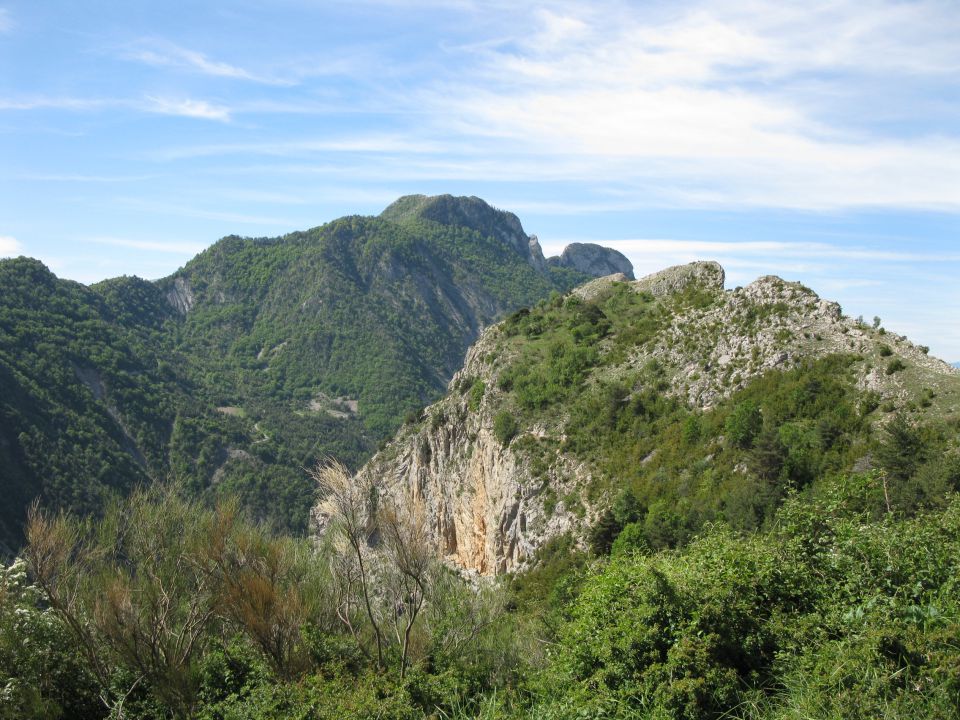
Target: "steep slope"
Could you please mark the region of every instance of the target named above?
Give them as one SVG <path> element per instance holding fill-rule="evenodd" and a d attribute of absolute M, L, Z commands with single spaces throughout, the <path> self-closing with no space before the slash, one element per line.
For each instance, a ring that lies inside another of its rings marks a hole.
<path fill-rule="evenodd" d="M 704 523 L 718 519 L 745 530 L 767 522 L 787 491 L 814 487 L 819 479 L 849 470 L 881 467 L 899 481 L 889 489 L 921 504 L 926 500 L 911 482 L 913 473 L 926 473 L 945 486 L 960 486 L 957 432 L 960 415 L 960 373 L 903 338 L 844 317 L 838 305 L 821 299 L 804 286 L 768 276 L 730 292 L 723 289 L 724 272 L 716 263 L 694 263 L 631 282 L 621 275 L 592 281 L 569 295 L 517 313 L 484 333 L 449 386 L 449 392 L 359 472 L 381 478 L 382 492 L 425 502 L 434 543 L 454 564 L 485 575 L 522 569 L 550 539 L 570 532 L 579 542 L 610 543 L 623 526 L 633 523 L 647 545 L 659 547 L 680 543 Z M 889 444 L 901 441 L 929 445 L 924 467 L 898 468 Z M 322 530 L 327 518 L 314 518 Z"/>
<path fill-rule="evenodd" d="M 59 280 L 38 261 L 21 258 L 0 263 L 0 284 L 4 289 L 0 310 L 0 475 L 4 500 L 0 514 L 0 541 L 8 550 L 18 543 L 25 507 L 37 496 L 46 504 L 89 512 L 101 507 L 110 491 L 123 491 L 154 476 L 165 464 L 165 448 L 174 414 L 172 402 L 178 391 L 162 358 L 160 329 L 167 307 L 151 284 L 127 277 L 103 286 L 103 294 L 75 283 Z M 129 318 L 137 324 L 140 332 L 131 332 L 121 324 Z"/>
<path fill-rule="evenodd" d="M 535 238 L 527 237 L 518 219 L 475 198 L 419 197 L 398 200 L 379 217 L 347 217 L 313 229 L 274 239 L 224 238 L 169 277 L 155 283 L 122 277 L 87 287 L 57 279 L 38 262 L 25 259 L 0 262 L 5 292 L 0 299 L 0 382 L 3 390 L 0 459 L 5 463 L 0 485 L 11 499 L 1 520 L 0 541 L 14 547 L 25 506 L 36 496 L 47 505 L 89 511 L 101 507 L 107 494 L 158 478 L 177 477 L 194 495 L 238 496 L 253 515 L 285 530 L 305 531 L 314 490 L 303 468 L 331 455 L 355 468 L 371 454 L 379 441 L 393 433 L 407 414 L 438 398 L 480 330 L 507 313 L 574 286 L 589 276 L 568 268 L 546 267 Z"/>

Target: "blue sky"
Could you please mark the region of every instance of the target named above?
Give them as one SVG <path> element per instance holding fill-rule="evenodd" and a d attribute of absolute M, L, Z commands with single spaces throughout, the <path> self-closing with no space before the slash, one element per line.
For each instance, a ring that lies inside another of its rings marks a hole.
<path fill-rule="evenodd" d="M 351 214 L 375 214 L 399 195 L 416 192 L 478 195 L 517 214 L 550 252 L 571 241 L 598 241 L 622 249 L 642 273 L 694 259 L 717 259 L 725 265 L 731 287 L 769 273 L 804 282 L 854 315 L 880 316 L 888 329 L 907 334 L 948 360 L 960 360 L 960 15 L 955 2 L 852 1 L 780 3 L 733 0 L 725 2 L 482 2 L 470 0 L 292 0 L 269 2 L 0 2 L 0 254 L 38 256 L 60 276 L 88 282 L 119 274 L 164 277 L 222 235 L 273 236 Z"/>

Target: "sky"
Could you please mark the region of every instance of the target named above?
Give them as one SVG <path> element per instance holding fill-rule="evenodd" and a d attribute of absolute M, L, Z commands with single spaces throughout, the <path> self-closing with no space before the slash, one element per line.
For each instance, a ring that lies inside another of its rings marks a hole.
<path fill-rule="evenodd" d="M 408 193 L 475 195 L 516 214 L 549 254 L 574 241 L 603 243 L 625 252 L 640 275 L 678 263 L 707 258 L 723 263 L 731 288 L 770 273 L 803 282 L 853 316 L 875 317 L 949 361 L 960 360 L 960 15 L 956 1 L 816 0 L 795 3 L 742 0 L 689 2 L 401 0 L 150 1 L 0 0 L 0 256 L 37 256 L 60 276 L 87 283 L 122 274 L 162 278 L 224 235 L 274 236 L 319 225 L 343 215 L 378 213 L 395 198 Z"/>

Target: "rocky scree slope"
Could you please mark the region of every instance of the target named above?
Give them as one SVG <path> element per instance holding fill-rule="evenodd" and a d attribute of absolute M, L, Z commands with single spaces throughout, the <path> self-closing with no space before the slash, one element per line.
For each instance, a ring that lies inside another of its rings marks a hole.
<path fill-rule="evenodd" d="M 660 494 L 670 492 L 671 502 L 699 520 L 735 518 L 749 528 L 756 512 L 751 495 L 777 494 L 811 481 L 815 474 L 870 467 L 869 434 L 900 411 L 957 422 L 960 405 L 960 374 L 907 339 L 843 316 L 840 307 L 801 285 L 770 276 L 725 292 L 723 270 L 717 263 L 703 262 L 668 269 L 633 282 L 621 274 L 591 281 L 566 297 L 517 314 L 484 332 L 449 385 L 447 397 L 426 409 L 418 422 L 406 425 L 392 442 L 359 471 L 376 479 L 382 491 L 402 502 L 423 502 L 435 548 L 457 567 L 485 576 L 524 569 L 550 540 L 570 533 L 580 544 L 610 504 L 625 476 L 645 491 L 647 533 L 658 538 L 657 522 L 683 524 L 658 506 Z M 775 407 L 752 407 L 752 399 L 783 396 L 790 410 L 775 418 Z M 747 441 L 733 436 L 740 415 L 756 425 Z M 315 511 L 315 525 L 322 532 L 330 520 Z M 672 454 L 657 444 L 668 441 L 682 446 Z"/>

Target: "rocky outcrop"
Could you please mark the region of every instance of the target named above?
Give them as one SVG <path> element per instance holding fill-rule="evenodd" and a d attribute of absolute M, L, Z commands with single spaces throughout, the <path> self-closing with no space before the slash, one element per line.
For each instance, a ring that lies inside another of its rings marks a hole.
<path fill-rule="evenodd" d="M 638 291 L 647 292 L 656 297 L 662 297 L 680 292 L 693 284 L 709 291 L 719 291 L 724 289 L 725 273 L 723 269 L 718 263 L 710 261 L 701 261 L 679 266 L 675 266 L 644 277 L 634 283 L 633 287 Z"/>
<path fill-rule="evenodd" d="M 631 280 L 634 280 L 633 267 L 630 261 L 621 253 L 613 249 L 590 243 L 572 243 L 566 247 L 559 257 L 550 258 L 547 262 L 560 267 L 570 268 L 594 277 L 602 277 L 619 273 Z"/>
<path fill-rule="evenodd" d="M 516 409 L 507 391 L 501 390 L 500 375 L 513 364 L 524 338 L 510 334 L 499 324 L 487 329 L 467 354 L 465 364 L 450 383 L 447 397 L 427 409 L 420 424 L 407 427 L 359 473 L 377 481 L 381 492 L 399 501 L 411 497 L 424 505 L 434 546 L 452 564 L 473 574 L 492 575 L 523 569 L 549 539 L 568 532 L 583 542 L 584 532 L 610 500 L 591 493 L 594 466 L 564 451 L 566 420 L 561 405 L 541 414 L 504 446 L 494 433 L 497 417 Z M 601 304 L 622 285 L 648 296 L 648 317 L 657 317 L 657 329 L 625 354 L 621 350 L 598 362 L 586 384 L 606 378 L 639 378 L 655 367 L 661 391 L 684 401 L 689 407 L 706 409 L 770 370 L 789 370 L 810 359 L 841 353 L 854 359 L 853 373 L 859 388 L 872 394 L 874 406 L 908 407 L 920 390 L 953 413 L 960 399 L 955 370 L 900 336 L 844 316 L 838 304 L 822 299 L 806 286 L 767 275 L 744 287 L 724 291 L 724 270 L 715 262 L 700 262 L 671 268 L 631 282 L 625 274 L 614 274 L 588 282 L 572 292 L 581 302 Z M 612 345 L 601 339 L 596 349 L 601 357 Z M 890 370 L 893 359 L 902 363 L 902 369 Z"/>
<path fill-rule="evenodd" d="M 400 198 L 382 212 L 381 217 L 394 221 L 402 221 L 413 218 L 420 218 L 443 224 L 467 227 L 503 242 L 539 271 L 546 273 L 550 265 L 569 268 L 593 277 L 601 277 L 621 272 L 630 279 L 634 279 L 632 263 L 618 251 L 595 244 L 575 243 L 567 246 L 561 256 L 545 259 L 537 236 L 526 234 L 518 217 L 512 213 L 496 209 L 478 197 L 409 195 Z"/>
<path fill-rule="evenodd" d="M 401 503 L 406 497 L 422 503 L 427 512 L 430 537 L 436 549 L 451 564 L 470 573 L 487 576 L 497 575 L 523 568 L 547 539 L 580 527 L 585 518 L 570 507 L 578 484 L 584 480 L 584 471 L 558 452 L 554 454 L 544 475 L 534 473 L 528 454 L 517 450 L 519 437 L 504 447 L 494 435 L 493 428 L 497 394 L 487 357 L 496 336 L 496 330 L 488 331 L 469 351 L 464 368 L 452 379 L 448 396 L 428 409 L 420 426 L 403 429 L 397 439 L 360 470 L 360 475 L 374 478 L 381 494 Z M 327 523 L 315 508 L 314 526 L 322 529 Z M 532 428 L 523 434 L 534 442 L 542 429 Z M 485 388 L 479 403 L 473 401 L 476 386 Z"/>
<path fill-rule="evenodd" d="M 182 315 L 187 315 L 194 305 L 195 299 L 193 291 L 190 282 L 187 278 L 181 276 L 177 276 L 167 291 L 166 298 L 169 303 L 176 311 Z"/>

